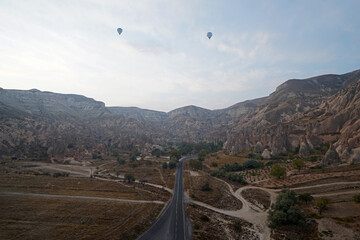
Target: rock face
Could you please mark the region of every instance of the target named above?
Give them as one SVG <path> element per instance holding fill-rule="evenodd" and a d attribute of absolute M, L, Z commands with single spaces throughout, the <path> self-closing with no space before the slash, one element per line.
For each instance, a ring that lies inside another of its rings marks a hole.
<path fill-rule="evenodd" d="M 326 143 L 334 142 L 334 147 L 343 161 L 359 161 L 360 135 L 360 70 L 341 75 L 325 75 L 302 80 L 289 80 L 279 86 L 269 97 L 245 101 L 224 109 L 210 110 L 194 106 L 188 106 L 176 109 L 167 113 L 137 108 L 105 107 L 104 103 L 80 95 L 43 92 L 35 89 L 26 91 L 20 90 L 5 90 L 0 87 L 0 154 L 13 154 L 17 155 L 34 153 L 57 154 L 72 154 L 93 149 L 108 153 L 113 148 L 121 148 L 169 142 L 196 141 L 224 142 L 224 148 L 231 152 L 249 151 L 253 147 L 257 153 L 274 156 L 299 148 L 300 155 L 307 156 L 313 148 Z M 269 149 L 264 150 L 263 144 L 267 144 Z"/>
<path fill-rule="evenodd" d="M 267 149 L 265 149 L 262 154 L 263 155 L 261 155 L 263 159 L 271 159 L 271 154 L 269 150 Z"/>
<path fill-rule="evenodd" d="M 19 157 L 38 158 L 49 158 L 53 155 L 59 154 L 74 155 L 93 150 L 104 152 L 109 152 L 114 148 L 125 148 L 131 145 L 140 145 L 159 140 L 160 142 L 161 138 L 151 126 L 136 120 L 119 116 L 113 114 L 105 107 L 104 103 L 96 101 L 92 99 L 77 95 L 61 94 L 46 92 L 35 90 L 26 91 L 18 90 L 8 90 L 0 89 L 0 153 L 6 155 L 11 155 Z"/>
<path fill-rule="evenodd" d="M 125 117 L 132 118 L 150 124 L 154 127 L 158 128 L 162 131 L 166 132 L 166 138 L 170 141 L 201 141 L 205 140 L 210 141 L 222 141 L 226 133 L 222 130 L 228 125 L 244 116 L 247 113 L 263 102 L 267 98 L 258 98 L 260 99 L 248 100 L 234 105 L 224 109 L 214 110 L 210 110 L 195 106 L 187 106 L 175 109 L 167 113 L 137 108 L 113 107 L 109 108 L 110 111 L 114 113 Z M 217 128 L 216 137 L 212 132 Z"/>
<path fill-rule="evenodd" d="M 261 154 L 263 151 L 263 144 L 262 146 L 261 142 L 257 142 L 254 148 L 254 152 L 257 153 Z"/>
<path fill-rule="evenodd" d="M 329 149 L 326 153 L 324 159 L 323 157 L 322 163 L 323 167 L 328 167 L 341 164 L 341 161 L 339 155 L 336 150 L 334 146 L 332 144 Z"/>
<path fill-rule="evenodd" d="M 309 146 L 306 142 L 302 142 L 300 145 L 299 151 L 299 155 L 303 157 L 309 156 L 310 154 L 310 150 L 311 150 Z"/>
<path fill-rule="evenodd" d="M 276 156 L 282 152 L 293 151 L 300 146 L 301 150 L 301 154 L 306 155 L 314 146 L 318 146 L 322 144 L 335 141 L 335 146 L 340 153 L 345 152 L 340 156 L 345 156 L 346 151 L 350 153 L 351 149 L 360 146 L 360 73 L 360 69 L 353 72 L 341 75 L 327 75 L 301 80 L 290 80 L 279 86 L 266 100 L 235 123 L 229 126 L 226 131 L 226 141 L 223 147 L 232 152 L 247 151 L 259 141 L 267 143 L 271 150 L 271 153 Z"/>

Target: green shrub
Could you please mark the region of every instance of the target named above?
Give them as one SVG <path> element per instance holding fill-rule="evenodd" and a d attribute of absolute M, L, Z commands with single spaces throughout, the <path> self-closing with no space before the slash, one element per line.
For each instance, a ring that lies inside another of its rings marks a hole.
<path fill-rule="evenodd" d="M 360 194 L 358 194 L 354 196 L 354 200 L 356 203 L 360 203 Z"/>
<path fill-rule="evenodd" d="M 200 218 L 202 221 L 209 222 L 210 220 L 208 216 L 204 215 L 203 214 Z"/>
<path fill-rule="evenodd" d="M 242 229 L 242 224 L 239 220 L 235 220 L 234 222 L 233 220 L 233 224 L 234 228 L 238 231 L 241 231 Z"/>
<path fill-rule="evenodd" d="M 198 223 L 194 223 L 194 229 L 196 230 L 200 229 L 200 225 Z"/>
<path fill-rule="evenodd" d="M 282 178 L 284 178 L 286 175 L 286 171 L 285 167 L 284 167 L 279 164 L 274 164 L 276 165 L 273 165 L 271 170 L 270 175 L 275 177 L 279 179 Z"/>
<path fill-rule="evenodd" d="M 207 181 L 204 185 L 202 185 L 200 190 L 203 191 L 211 191 L 212 189 Z"/>
<path fill-rule="evenodd" d="M 164 162 L 162 165 L 163 168 L 166 169 L 167 169 L 168 165 L 167 162 Z"/>
<path fill-rule="evenodd" d="M 271 208 L 268 214 L 269 227 L 275 228 L 282 225 L 295 225 L 304 223 L 303 217 L 299 207 L 296 203 L 296 194 L 294 191 L 287 189 L 283 189 L 278 195 L 275 203 L 271 205 Z"/>
<path fill-rule="evenodd" d="M 195 170 L 201 170 L 202 168 L 202 162 L 199 160 L 195 159 L 191 159 L 189 162 L 190 167 Z"/>
<path fill-rule="evenodd" d="M 212 162 L 211 165 L 213 167 L 217 167 L 218 165 L 218 163 L 216 162 Z"/>

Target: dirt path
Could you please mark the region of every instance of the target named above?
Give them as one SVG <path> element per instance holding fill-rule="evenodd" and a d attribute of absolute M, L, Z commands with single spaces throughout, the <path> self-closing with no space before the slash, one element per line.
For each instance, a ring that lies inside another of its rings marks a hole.
<path fill-rule="evenodd" d="M 162 174 L 161 170 L 158 168 L 154 168 L 157 169 L 158 173 L 159 171 L 161 181 L 162 181 L 165 186 L 167 187 L 167 185 Z"/>
<path fill-rule="evenodd" d="M 321 184 L 317 184 L 309 186 L 300 187 L 292 188 L 289 189 L 293 190 L 301 190 L 317 188 L 325 187 L 329 186 L 340 185 L 348 185 L 346 186 L 355 185 L 359 185 L 360 183 L 360 181 L 356 181 L 354 182 L 339 182 L 331 183 Z M 281 191 L 279 190 L 274 190 L 277 191 Z"/>
<path fill-rule="evenodd" d="M 162 204 L 166 204 L 162 201 L 158 201 L 154 200 L 155 201 L 141 200 L 136 200 L 122 199 L 112 198 L 96 197 L 82 196 L 66 195 L 62 195 L 42 194 L 33 193 L 13 192 L 0 192 L 0 195 L 7 196 L 14 196 L 27 197 L 48 198 L 58 198 L 73 199 L 90 200 L 111 201 L 115 202 L 134 203 L 149 203 Z"/>
<path fill-rule="evenodd" d="M 349 195 L 359 194 L 360 193 L 360 189 L 356 189 L 358 190 L 346 191 L 342 191 L 330 193 L 315 194 L 311 195 L 316 198 L 319 197 L 326 197 L 337 196 L 342 195 L 340 196 Z"/>
<path fill-rule="evenodd" d="M 228 187 L 231 194 L 242 202 L 242 208 L 238 210 L 234 211 L 219 209 L 205 203 L 197 201 L 190 200 L 190 202 L 209 209 L 219 213 L 243 219 L 253 224 L 255 228 L 255 231 L 261 240 L 266 240 L 270 239 L 271 232 L 267 225 L 267 211 L 263 211 L 256 206 L 249 202 L 244 198 L 242 197 L 241 192 L 246 189 L 259 189 L 264 191 L 270 194 L 271 203 L 275 202 L 276 198 L 276 192 L 265 188 L 250 186 L 241 187 L 234 192 L 234 191 L 231 185 L 225 181 L 221 179 L 215 178 L 219 181 L 225 183 Z"/>

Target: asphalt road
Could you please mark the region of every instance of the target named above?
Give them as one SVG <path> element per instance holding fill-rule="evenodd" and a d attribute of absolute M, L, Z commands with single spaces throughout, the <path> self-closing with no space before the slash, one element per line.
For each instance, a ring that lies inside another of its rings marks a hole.
<path fill-rule="evenodd" d="M 191 230 L 187 225 L 184 208 L 183 176 L 183 171 L 182 164 L 184 160 L 189 159 L 194 157 L 188 156 L 180 159 L 177 169 L 175 181 L 174 193 L 172 198 L 162 213 L 153 225 L 137 239 L 139 240 L 149 240 L 153 239 L 160 240 L 184 240 L 191 239 Z"/>

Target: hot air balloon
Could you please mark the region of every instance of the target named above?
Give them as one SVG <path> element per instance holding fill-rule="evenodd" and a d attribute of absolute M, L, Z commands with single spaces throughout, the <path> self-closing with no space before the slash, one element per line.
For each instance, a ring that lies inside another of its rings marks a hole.
<path fill-rule="evenodd" d="M 117 31 L 120 36 L 123 30 L 122 29 L 122 28 L 117 28 Z"/>
<path fill-rule="evenodd" d="M 212 33 L 210 32 L 209 33 L 208 31 L 207 36 L 209 39 L 212 37 Z"/>

